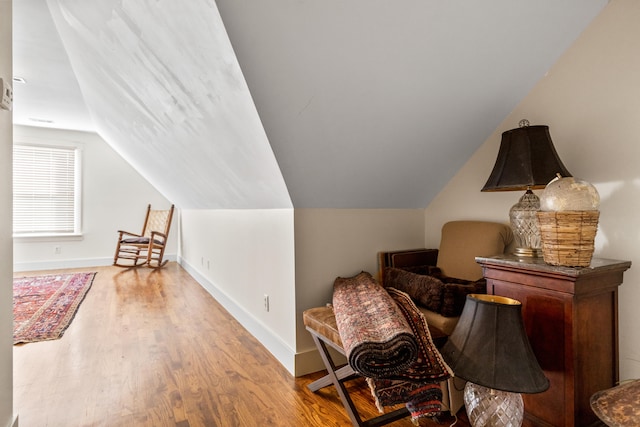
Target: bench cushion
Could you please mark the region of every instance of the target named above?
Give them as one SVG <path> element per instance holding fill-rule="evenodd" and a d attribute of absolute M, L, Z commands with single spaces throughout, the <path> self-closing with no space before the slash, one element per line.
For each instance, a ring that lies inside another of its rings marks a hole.
<path fill-rule="evenodd" d="M 325 337 L 338 346 L 338 347 L 343 348 L 342 342 L 339 334 L 333 309 L 331 306 L 326 306 L 322 307 L 317 307 L 306 310 L 303 314 L 303 322 L 305 326 L 313 330 L 319 334 Z"/>

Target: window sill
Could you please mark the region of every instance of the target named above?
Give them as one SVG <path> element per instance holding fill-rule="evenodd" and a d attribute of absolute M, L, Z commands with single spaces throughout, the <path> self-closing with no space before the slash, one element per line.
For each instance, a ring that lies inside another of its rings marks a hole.
<path fill-rule="evenodd" d="M 52 242 L 59 241 L 79 241 L 83 240 L 83 234 L 33 234 L 31 235 L 14 235 L 13 239 L 14 242 L 23 243 Z"/>

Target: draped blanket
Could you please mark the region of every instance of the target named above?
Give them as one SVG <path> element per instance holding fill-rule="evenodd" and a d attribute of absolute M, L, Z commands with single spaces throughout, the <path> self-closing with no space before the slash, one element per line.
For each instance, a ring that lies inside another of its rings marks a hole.
<path fill-rule="evenodd" d="M 376 282 L 368 272 L 363 272 L 352 278 L 337 278 L 334 283 L 333 304 L 337 326 L 350 366 L 358 373 L 369 378 L 388 378 L 399 374 L 415 361 L 418 351 L 418 345 L 411 329 L 400 310 L 386 290 Z"/>
<path fill-rule="evenodd" d="M 333 307 L 339 334 L 350 365 L 357 372 L 366 377 L 378 407 L 382 412 L 383 408 L 405 402 L 414 420 L 424 416 L 432 416 L 441 410 L 442 394 L 439 383 L 453 375 L 433 343 L 424 317 L 407 294 L 394 288 L 382 288 L 369 273 L 363 272 L 352 278 L 337 278 L 334 284 Z"/>

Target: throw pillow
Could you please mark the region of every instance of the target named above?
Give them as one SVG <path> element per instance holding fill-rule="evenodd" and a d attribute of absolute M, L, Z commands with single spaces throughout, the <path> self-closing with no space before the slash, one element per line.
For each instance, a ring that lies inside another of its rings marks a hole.
<path fill-rule="evenodd" d="M 384 282 L 385 286 L 392 287 L 407 293 L 417 304 L 435 312 L 439 312 L 442 304 L 443 290 L 444 286 L 441 280 L 432 276 L 421 275 L 401 269 L 393 268 L 386 268 L 384 273 L 385 275 Z"/>
<path fill-rule="evenodd" d="M 444 278 L 442 306 L 441 307 L 440 314 L 446 317 L 453 317 L 460 316 L 462 312 L 468 294 L 486 294 L 486 279 L 481 279 L 477 281 L 470 281 L 452 278 Z"/>

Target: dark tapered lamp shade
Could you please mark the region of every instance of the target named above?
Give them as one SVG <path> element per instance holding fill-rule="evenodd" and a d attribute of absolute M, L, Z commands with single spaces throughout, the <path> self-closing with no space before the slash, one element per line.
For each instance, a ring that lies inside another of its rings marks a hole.
<path fill-rule="evenodd" d="M 538 393 L 548 389 L 549 383 L 538 363 L 526 335 L 521 313 L 521 303 L 513 299 L 491 295 L 482 295 L 474 294 L 468 296 L 462 313 L 456 328 L 441 351 L 444 358 L 456 375 L 468 381 L 488 388 L 517 393 Z"/>
<path fill-rule="evenodd" d="M 571 175 L 559 158 L 551 139 L 548 126 L 542 125 L 525 126 L 503 132 L 499 152 L 493 169 L 490 176 L 481 191 L 511 191 L 544 188 L 558 174 L 567 177 Z"/>
<path fill-rule="evenodd" d="M 565 178 L 571 175 L 558 156 L 550 136 L 548 125 L 529 126 L 528 121 L 522 120 L 521 127 L 503 132 L 499 152 L 493 170 L 482 191 L 501 191 L 526 190 L 526 192 L 510 210 L 510 221 L 516 243 L 515 254 L 519 256 L 541 256 L 541 238 L 536 213 L 540 207 L 540 199 L 530 190 L 543 188 L 554 178 L 559 174 Z"/>

